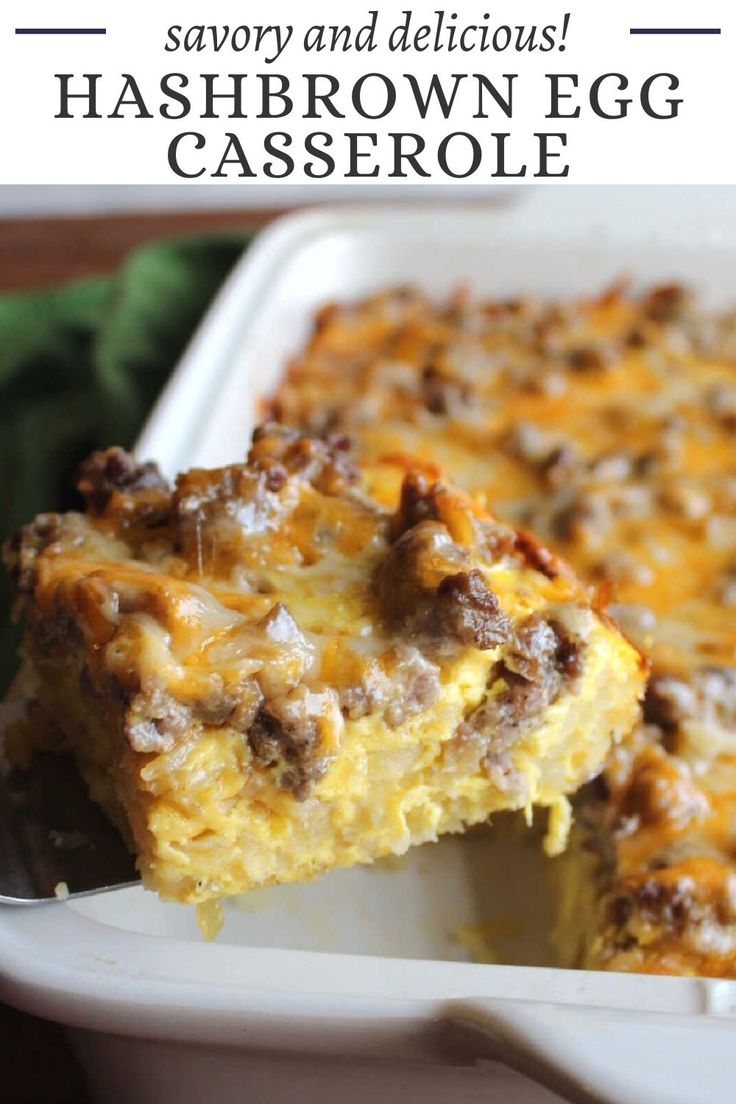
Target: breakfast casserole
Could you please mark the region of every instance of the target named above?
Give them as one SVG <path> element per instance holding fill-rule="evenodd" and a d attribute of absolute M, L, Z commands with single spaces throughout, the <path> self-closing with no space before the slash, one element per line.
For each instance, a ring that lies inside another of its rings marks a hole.
<path fill-rule="evenodd" d="M 82 466 L 78 486 L 86 502 L 86 512 L 40 515 L 5 548 L 25 626 L 24 654 L 33 680 L 33 706 L 15 741 L 27 754 L 34 734 L 54 726 L 75 757 L 92 793 L 135 849 L 144 883 L 168 899 L 199 903 L 271 883 L 309 879 L 334 867 L 373 860 L 487 819 L 496 810 L 550 808 L 546 847 L 553 852 L 563 847 L 570 816 L 566 796 L 600 771 L 607 752 L 634 724 L 645 676 L 644 660 L 567 568 L 529 535 L 496 522 L 466 495 L 443 484 L 435 468 L 398 457 L 360 475 L 340 434 L 318 439 L 275 425 L 257 430 L 247 462 L 216 470 L 189 470 L 169 486 L 153 463 L 139 463 L 118 448 L 95 454 Z M 401 484 L 392 508 L 367 492 Z"/>
<path fill-rule="evenodd" d="M 271 407 L 275 417 L 314 432 L 350 432 L 364 461 L 407 452 L 439 463 L 452 479 L 485 502 L 501 521 L 529 529 L 600 591 L 627 635 L 646 653 L 652 666 L 641 726 L 612 755 L 603 778 L 582 795 L 567 868 L 559 935 L 564 965 L 736 977 L 736 314 L 700 310 L 685 289 L 673 284 L 635 293 L 623 285 L 578 301 L 475 300 L 462 291 L 439 304 L 413 288 L 400 288 L 351 304 L 332 304 L 320 310 L 309 345 L 292 363 Z"/>

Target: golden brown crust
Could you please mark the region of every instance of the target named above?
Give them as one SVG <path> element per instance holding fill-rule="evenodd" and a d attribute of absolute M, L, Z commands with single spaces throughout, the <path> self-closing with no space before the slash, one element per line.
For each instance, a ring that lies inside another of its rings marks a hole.
<path fill-rule="evenodd" d="M 677 806 L 681 770 L 711 809 L 732 808 L 736 788 L 736 634 L 736 464 L 732 447 L 736 416 L 736 313 L 706 314 L 682 286 L 670 284 L 635 295 L 623 284 L 578 301 L 474 300 L 464 291 L 440 304 L 412 289 L 389 290 L 354 304 L 333 304 L 320 314 L 307 349 L 293 361 L 274 402 L 277 414 L 296 424 L 350 432 L 361 456 L 372 461 L 413 452 L 431 464 L 439 460 L 454 480 L 492 503 L 495 515 L 515 525 L 517 545 L 537 569 L 556 577 L 558 553 L 597 589 L 596 607 L 642 649 L 642 666 L 654 671 L 646 706 L 649 733 L 661 744 L 655 786 Z M 622 791 L 639 792 L 643 759 L 628 757 L 629 775 L 612 782 L 609 803 L 596 804 L 596 842 L 607 855 L 600 899 L 626 900 L 632 916 L 649 915 L 661 899 L 661 915 L 680 918 L 625 955 L 610 949 L 630 939 L 634 919 L 615 925 L 608 910 L 589 965 L 631 969 L 736 973 L 733 957 L 714 948 L 710 960 L 701 938 L 706 915 L 718 918 L 708 930 L 722 949 L 733 929 L 726 897 L 736 872 L 736 822 L 720 811 L 698 822 L 667 823 L 668 847 L 655 846 L 651 828 L 631 827 L 625 847 L 610 824 Z M 630 867 L 626 858 L 633 848 L 652 844 L 652 857 Z M 687 870 L 680 871 L 679 852 L 688 853 Z M 679 886 L 676 906 L 672 905 L 671 885 Z"/>
<path fill-rule="evenodd" d="M 736 876 L 733 869 L 732 841 L 736 812 L 736 794 L 713 788 L 713 778 L 699 778 L 684 759 L 667 752 L 660 742 L 662 733 L 645 727 L 634 743 L 616 755 L 606 772 L 605 794 L 586 802 L 576 846 L 587 848 L 591 858 L 596 897 L 588 923 L 583 963 L 593 967 L 644 972 L 732 977 L 736 974 Z"/>

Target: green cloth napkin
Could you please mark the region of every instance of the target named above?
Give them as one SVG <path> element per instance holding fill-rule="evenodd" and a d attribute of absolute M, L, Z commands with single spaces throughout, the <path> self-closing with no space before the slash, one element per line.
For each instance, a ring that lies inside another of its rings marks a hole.
<path fill-rule="evenodd" d="M 77 464 L 91 450 L 113 444 L 129 446 L 212 297 L 250 239 L 246 231 L 152 243 L 133 252 L 117 274 L 73 283 L 51 290 L 0 295 L 0 541 L 39 512 L 66 509 L 78 504 L 70 482 Z M 17 629 L 9 624 L 10 590 L 5 571 L 0 567 L 0 691 L 4 690 L 16 667 Z"/>

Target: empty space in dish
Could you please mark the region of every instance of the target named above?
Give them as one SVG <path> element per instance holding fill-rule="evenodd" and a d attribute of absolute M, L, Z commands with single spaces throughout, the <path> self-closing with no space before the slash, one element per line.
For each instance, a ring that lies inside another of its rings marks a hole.
<path fill-rule="evenodd" d="M 373 865 L 335 871 L 312 883 L 261 888 L 225 902 L 225 924 L 217 942 L 224 944 L 410 958 L 513 963 L 527 965 L 551 965 L 553 960 L 548 936 L 555 917 L 550 862 L 543 854 L 539 832 L 528 833 L 518 817 L 499 816 L 492 829 L 475 830 L 463 837 L 444 836 L 439 842 L 413 849 L 404 856 L 379 861 Z M 157 896 L 135 887 L 108 895 L 70 901 L 67 906 L 97 921 L 141 933 L 200 939 L 192 907 L 159 902 Z"/>
<path fill-rule="evenodd" d="M 735 234 L 724 229 L 715 240 L 696 225 L 657 223 L 648 206 L 624 219 L 621 211 L 606 212 L 604 188 L 589 209 L 542 193 L 512 208 L 346 209 L 293 216 L 262 236 L 236 271 L 214 306 L 140 440 L 138 453 L 158 459 L 169 475 L 190 465 L 211 466 L 240 461 L 247 449 L 250 433 L 289 356 L 297 352 L 309 334 L 314 311 L 330 300 L 350 300 L 397 284 L 412 283 L 439 297 L 464 284 L 477 296 L 539 295 L 557 297 L 594 293 L 621 278 L 634 277 L 637 285 L 680 279 L 708 300 L 736 301 L 733 261 Z M 258 890 L 226 905 L 226 922 L 219 943 L 427 959 L 496 961 L 547 966 L 552 960 L 549 936 L 554 913 L 553 862 L 544 858 L 537 832 L 525 833 L 517 818 L 500 818 L 494 829 L 443 840 L 374 866 L 337 871 L 313 883 Z M 192 908 L 161 903 L 154 895 L 132 888 L 109 896 L 71 902 L 66 906 L 103 923 L 143 933 L 199 939 Z"/>

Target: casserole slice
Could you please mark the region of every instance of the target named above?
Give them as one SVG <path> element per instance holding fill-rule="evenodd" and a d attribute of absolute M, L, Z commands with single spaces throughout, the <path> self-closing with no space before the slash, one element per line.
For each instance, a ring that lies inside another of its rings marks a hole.
<path fill-rule="evenodd" d="M 57 727 L 98 801 L 134 847 L 145 884 L 167 899 L 198 903 L 272 883 L 309 879 L 336 866 L 367 862 L 483 820 L 498 809 L 551 808 L 547 847 L 553 852 L 564 845 L 569 811 L 566 796 L 601 769 L 606 753 L 635 724 L 645 675 L 643 661 L 568 569 L 531 538 L 494 521 L 460 491 L 452 490 L 407 459 L 375 467 L 370 484 L 394 481 L 397 463 L 404 471 L 400 502 L 393 511 L 368 497 L 344 437 L 315 440 L 280 426 L 258 429 L 246 463 L 214 471 L 189 470 L 170 487 L 152 464 L 139 464 L 118 448 L 95 454 L 83 465 L 78 486 L 86 501 L 86 512 L 39 516 L 5 549 L 25 624 L 24 652 L 34 680 L 34 722 L 19 735 L 20 753 L 30 749 L 31 731 Z"/>

